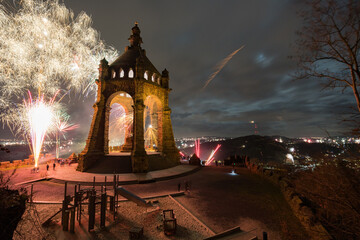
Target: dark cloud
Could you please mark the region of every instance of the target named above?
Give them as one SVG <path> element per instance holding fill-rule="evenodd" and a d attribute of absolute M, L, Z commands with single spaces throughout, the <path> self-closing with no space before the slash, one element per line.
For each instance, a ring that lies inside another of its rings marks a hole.
<path fill-rule="evenodd" d="M 347 110 L 354 102 L 350 93 L 342 94 L 337 91 L 323 91 L 319 82 L 309 80 L 293 81 L 290 76 L 295 70 L 295 64 L 287 57 L 293 54 L 292 46 L 296 38 L 295 32 L 301 27 L 301 20 L 296 14 L 302 7 L 302 0 L 263 0 L 241 1 L 232 0 L 224 1 L 217 0 L 177 1 L 120 1 L 110 0 L 101 2 L 96 0 L 78 1 L 64 0 L 65 5 L 77 13 L 84 11 L 92 16 L 95 28 L 101 32 L 101 38 L 122 52 L 127 43 L 134 21 L 138 21 L 147 55 L 160 72 L 166 67 L 170 73 L 171 81 L 170 106 L 172 110 L 173 129 L 176 137 L 208 135 L 230 136 L 234 137 L 253 133 L 255 127 L 249 121 L 256 121 L 260 134 L 267 135 L 282 134 L 288 136 L 313 136 L 326 135 L 324 129 L 335 135 L 346 131 L 340 122 Z M 79 121 L 83 127 L 80 132 L 86 137 L 91 119 L 93 99 L 89 98 L 69 106 L 74 120 Z M 244 44 L 245 48 L 237 53 L 214 79 L 203 92 L 201 89 L 220 61 Z"/>
<path fill-rule="evenodd" d="M 86 1 L 86 5 L 75 1 L 65 1 L 66 5 L 78 11 L 83 10 L 92 15 L 95 27 L 101 31 L 103 39 L 121 50 L 127 45 L 127 38 L 134 21 L 139 21 L 145 48 L 150 59 L 160 71 L 165 67 L 170 71 L 172 91 L 170 97 L 174 132 L 177 137 L 207 135 L 238 136 L 252 133 L 254 129 L 250 121 L 255 121 L 258 125 L 260 134 L 281 134 L 289 136 L 325 135 L 324 128 L 332 134 L 338 134 L 344 131 L 340 123 L 347 108 L 353 104 L 352 94 L 341 94 L 336 91 L 321 91 L 321 86 L 319 82 L 309 80 L 293 81 L 290 76 L 295 70 L 295 64 L 287 57 L 293 54 L 291 46 L 296 38 L 295 32 L 301 27 L 301 20 L 296 13 L 302 8 L 302 1 L 289 0 L 221 1 L 199 1 L 107 1 L 105 5 L 95 1 Z M 236 54 L 204 91 L 200 91 L 220 61 L 243 44 L 245 48 Z"/>

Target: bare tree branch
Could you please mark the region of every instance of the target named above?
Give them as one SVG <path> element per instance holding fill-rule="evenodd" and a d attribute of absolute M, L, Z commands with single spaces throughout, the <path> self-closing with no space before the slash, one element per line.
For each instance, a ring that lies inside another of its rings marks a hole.
<path fill-rule="evenodd" d="M 359 63 L 360 41 L 360 6 L 359 1 L 353 0 L 344 0 L 340 1 L 332 0 L 320 0 L 312 1 L 308 0 L 307 3 L 308 8 L 300 14 L 304 19 L 304 25 L 302 29 L 298 34 L 299 38 L 297 42 L 297 57 L 299 67 L 296 76 L 297 80 L 305 78 L 323 80 L 328 83 L 324 86 L 331 88 L 342 87 L 343 91 L 348 87 L 352 88 L 352 93 L 355 98 L 358 110 L 360 113 L 360 97 L 358 88 L 360 85 L 360 67 Z"/>

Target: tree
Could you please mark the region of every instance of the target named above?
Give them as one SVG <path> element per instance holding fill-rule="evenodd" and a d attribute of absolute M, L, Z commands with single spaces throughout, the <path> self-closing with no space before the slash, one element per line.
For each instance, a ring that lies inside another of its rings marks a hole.
<path fill-rule="evenodd" d="M 360 80 L 360 1 L 356 0 L 308 0 L 306 8 L 301 14 L 304 20 L 304 25 L 301 31 L 298 32 L 299 38 L 297 41 L 297 58 L 299 67 L 296 77 L 300 79 L 309 78 L 324 80 L 326 88 L 342 88 L 342 91 L 350 87 L 356 100 L 357 109 L 360 113 L 360 98 L 359 94 Z"/>
<path fill-rule="evenodd" d="M 317 167 L 312 171 L 298 172 L 293 183 L 295 187 L 296 192 L 306 199 L 307 204 L 313 209 L 317 217 L 335 239 L 360 239 L 360 176 L 359 171 L 348 166 L 350 162 L 339 160 L 332 160 L 328 159 L 325 164 Z"/>
<path fill-rule="evenodd" d="M 10 150 L 2 145 L 0 145 L 0 151 L 5 151 L 6 153 L 10 153 Z"/>

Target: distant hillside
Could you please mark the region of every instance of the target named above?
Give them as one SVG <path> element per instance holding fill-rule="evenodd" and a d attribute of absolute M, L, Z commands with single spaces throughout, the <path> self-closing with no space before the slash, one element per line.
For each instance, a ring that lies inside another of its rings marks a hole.
<path fill-rule="evenodd" d="M 265 136 L 252 135 L 248 136 L 240 137 L 219 142 L 207 142 L 201 144 L 201 149 L 200 156 L 201 160 L 206 160 L 211 152 L 215 148 L 217 144 L 221 144 L 222 146 L 216 154 L 214 159 L 222 160 L 232 155 L 246 155 L 252 158 L 257 158 L 265 162 L 271 162 L 282 163 L 285 159 L 288 152 L 284 144 L 274 141 L 273 137 Z M 194 147 L 182 149 L 182 152 L 187 155 L 192 155 L 195 151 Z"/>
<path fill-rule="evenodd" d="M 323 143 L 312 143 L 300 142 L 295 144 L 294 145 L 294 146 L 297 151 L 300 155 L 307 155 L 313 158 L 321 158 L 326 154 L 339 154 L 344 149 L 336 147 L 329 144 Z"/>
<path fill-rule="evenodd" d="M 0 151 L 0 162 L 3 161 L 22 160 L 28 158 L 31 153 L 31 152 L 28 145 L 13 145 L 9 146 L 5 146 L 10 150 L 10 153 L 6 153 L 5 151 Z"/>

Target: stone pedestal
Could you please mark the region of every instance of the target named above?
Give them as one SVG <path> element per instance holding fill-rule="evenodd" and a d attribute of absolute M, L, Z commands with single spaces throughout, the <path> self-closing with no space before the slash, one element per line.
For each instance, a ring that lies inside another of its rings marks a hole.
<path fill-rule="evenodd" d="M 125 142 L 122 146 L 121 148 L 121 152 L 130 152 L 132 151 L 133 137 L 126 137 Z"/>

